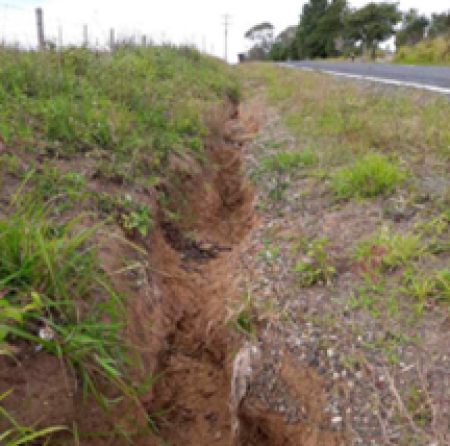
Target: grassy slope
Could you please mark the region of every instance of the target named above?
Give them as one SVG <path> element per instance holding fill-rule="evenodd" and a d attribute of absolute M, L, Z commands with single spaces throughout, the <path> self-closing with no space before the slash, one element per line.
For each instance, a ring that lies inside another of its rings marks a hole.
<path fill-rule="evenodd" d="M 217 60 L 203 57 L 195 51 L 188 48 L 180 50 L 168 47 L 145 49 L 123 50 L 112 56 L 108 54 L 96 54 L 87 50 L 68 50 L 62 53 L 21 53 L 0 50 L 0 132 L 5 143 L 10 146 L 62 156 L 103 150 L 114 155 L 116 162 L 111 166 L 111 170 L 130 181 L 149 167 L 159 168 L 169 151 L 190 149 L 201 151 L 201 138 L 206 133 L 200 117 L 207 105 L 223 99 L 226 94 L 236 101 L 238 94 L 236 82 Z"/>
<path fill-rule="evenodd" d="M 402 361 L 413 365 L 426 363 L 428 368 L 439 367 L 437 358 L 446 357 L 446 351 L 435 352 L 425 341 L 424 327 L 434 326 L 436 339 L 441 335 L 440 321 L 446 317 L 450 300 L 450 186 L 449 177 L 450 155 L 450 128 L 447 121 L 450 105 L 448 98 L 422 93 L 334 80 L 327 76 L 256 64 L 240 67 L 243 78 L 248 80 L 252 93 L 265 96 L 287 130 L 271 136 L 271 129 L 277 129 L 277 120 L 269 121 L 267 134 L 262 136 L 253 155 L 256 160 L 252 175 L 263 197 L 260 207 L 275 228 L 296 228 L 295 233 L 276 238 L 268 229 L 265 235 L 272 257 L 290 253 L 278 263 L 289 267 L 279 288 L 289 290 L 281 301 L 301 302 L 315 317 L 300 313 L 294 320 L 308 319 L 323 331 L 330 330 L 337 341 L 331 341 L 325 336 L 319 342 L 337 349 L 342 360 L 351 359 L 353 345 L 376 370 L 376 361 L 387 366 L 395 377 Z M 438 419 L 421 412 L 424 398 L 435 399 L 410 372 L 393 381 L 406 405 L 399 408 L 394 400 L 390 409 L 395 416 L 383 422 L 402 436 L 398 444 L 423 444 L 431 438 L 448 438 L 447 426 Z M 427 351 L 427 359 L 404 358 L 406 348 Z M 370 334 L 376 339 L 361 346 L 359 340 Z M 420 389 L 420 401 L 411 401 L 415 389 Z M 410 416 L 415 430 L 401 422 Z M 321 307 L 324 296 L 329 296 L 329 306 Z M 389 333 L 399 337 L 394 343 L 389 340 Z M 356 422 L 353 427 L 359 432 L 364 429 Z M 357 413 L 364 406 L 354 406 Z M 364 444 L 374 439 L 366 436 Z M 443 383 L 433 382 L 438 388 Z"/>
<path fill-rule="evenodd" d="M 450 39 L 439 38 L 437 39 L 428 39 L 414 46 L 406 46 L 399 49 L 394 59 L 395 63 L 403 64 L 426 65 L 450 65 Z"/>
<path fill-rule="evenodd" d="M 39 344 L 43 350 L 62 357 L 77 371 L 86 389 L 106 405 L 97 385 L 99 377 L 107 380 L 120 392 L 136 398 L 136 389 L 128 382 L 129 353 L 121 338 L 121 328 L 124 322 L 123 297 L 114 291 L 114 285 L 102 270 L 95 245 L 102 220 L 108 219 L 108 224 L 117 224 L 136 241 L 144 241 L 152 226 L 152 211 L 147 202 L 136 202 L 136 191 L 147 191 L 165 174 L 170 153 L 181 153 L 203 160 L 203 140 L 208 131 L 205 119 L 208 112 L 226 99 L 237 101 L 239 94 L 238 84 L 230 69 L 218 60 L 204 56 L 189 48 L 162 47 L 143 49 L 122 49 L 113 54 L 97 54 L 84 49 L 72 49 L 59 53 L 24 53 L 0 48 L 0 178 L 2 207 L 0 211 L 0 355 L 14 355 L 16 345 Z M 13 425 L 4 436 L 12 444 L 33 432 Z M 9 393 L 3 393 L 0 400 L 10 398 Z M 94 186 L 101 183 L 101 190 Z"/>

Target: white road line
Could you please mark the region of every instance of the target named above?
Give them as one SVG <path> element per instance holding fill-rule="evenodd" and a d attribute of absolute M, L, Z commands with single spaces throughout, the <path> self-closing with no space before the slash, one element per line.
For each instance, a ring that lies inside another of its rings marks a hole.
<path fill-rule="evenodd" d="M 320 69 L 321 68 L 314 69 L 307 67 L 301 67 L 292 65 L 285 63 L 279 65 L 291 68 L 300 69 L 304 71 L 315 71 L 336 76 L 345 77 L 353 79 L 363 80 L 368 81 L 403 87 L 407 87 L 412 88 L 429 91 L 437 93 L 450 95 L 450 89 L 441 87 L 410 82 L 405 82 L 392 79 L 386 79 L 370 76 L 358 75 L 332 71 Z"/>

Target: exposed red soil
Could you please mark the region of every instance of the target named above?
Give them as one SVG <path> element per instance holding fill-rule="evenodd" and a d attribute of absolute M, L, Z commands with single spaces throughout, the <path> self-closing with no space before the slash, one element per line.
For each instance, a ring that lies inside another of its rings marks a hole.
<path fill-rule="evenodd" d="M 37 424 L 42 427 L 57 425 L 77 425 L 80 432 L 111 432 L 120 425 L 130 436 L 135 445 L 208 446 L 212 445 L 273 446 L 331 446 L 341 444 L 333 435 L 320 429 L 322 404 L 321 395 L 323 383 L 309 370 L 300 375 L 286 362 L 283 367 L 282 379 L 291 391 L 306 407 L 309 422 L 286 425 L 282 417 L 272 412 L 254 396 L 243 399 L 239 407 L 241 426 L 238 437 L 233 436 L 230 408 L 230 388 L 233 360 L 242 343 L 237 333 L 226 325 L 227 309 L 240 297 L 236 293 L 241 274 L 240 251 L 248 235 L 258 222 L 253 206 L 253 193 L 241 170 L 241 145 L 257 131 L 258 124 L 248 116 L 233 113 L 233 118 L 226 123 L 221 144 L 215 142 L 208 152 L 208 158 L 203 166 L 189 159 L 173 159 L 171 163 L 172 175 L 159 187 L 169 201 L 169 209 L 182 217 L 172 222 L 160 209 L 157 225 L 150 240 L 140 242 L 148 253 L 147 257 L 125 242 L 122 230 L 116 226 L 107 228 L 108 234 L 99 238 L 103 268 L 114 276 L 119 291 L 127 294 L 127 339 L 140 353 L 141 366 L 132 372 L 137 383 L 142 383 L 149 374 L 160 375 L 155 385 L 137 402 L 124 401 L 107 417 L 94 402 L 83 403 L 80 389 L 74 376 L 58 359 L 39 352 L 19 353 L 17 361 L 0 356 L 0 394 L 11 388 L 19 390 L 5 401 L 5 407 L 24 425 Z M 131 444 L 127 439 L 118 435 L 111 438 L 83 438 L 81 444 L 90 446 Z M 146 430 L 141 434 L 136 433 L 146 427 L 145 413 L 152 415 L 158 428 L 157 436 Z M 124 260 L 141 262 L 141 269 L 116 274 L 124 265 Z M 52 439 L 51 444 L 79 444 L 67 436 Z M 156 195 L 139 197 L 154 207 L 158 207 Z"/>

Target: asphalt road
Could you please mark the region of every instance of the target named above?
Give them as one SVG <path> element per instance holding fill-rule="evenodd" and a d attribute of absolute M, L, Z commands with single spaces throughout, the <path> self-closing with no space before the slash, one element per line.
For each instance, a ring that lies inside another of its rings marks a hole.
<path fill-rule="evenodd" d="M 422 88 L 443 93 L 450 94 L 450 68 L 442 67 L 430 67 L 399 65 L 383 64 L 379 63 L 343 62 L 328 62 L 302 61 L 300 62 L 290 62 L 286 64 L 297 68 L 317 71 L 354 78 L 364 78 L 371 81 L 376 81 L 398 85 L 403 85 L 418 88 Z"/>

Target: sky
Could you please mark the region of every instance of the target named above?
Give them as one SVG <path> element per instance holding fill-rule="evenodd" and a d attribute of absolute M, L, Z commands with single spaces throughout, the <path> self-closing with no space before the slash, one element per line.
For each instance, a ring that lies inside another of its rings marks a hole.
<path fill-rule="evenodd" d="M 247 30 L 257 23 L 268 21 L 274 25 L 276 34 L 289 26 L 297 24 L 305 0 L 281 0 L 277 2 L 257 0 L 228 0 L 224 2 L 214 2 L 210 0 L 128 0 L 124 1 L 102 0 L 0 0 L 0 39 L 11 43 L 16 42 L 32 47 L 36 45 L 36 33 L 34 9 L 39 6 L 44 10 L 44 24 L 47 39 L 62 40 L 64 44 L 80 44 L 83 38 L 83 25 L 87 23 L 90 45 L 103 45 L 108 41 L 110 28 L 114 28 L 117 36 L 140 36 L 144 34 L 158 43 L 164 41 L 193 44 L 201 50 L 224 58 L 224 15 L 228 14 L 230 18 L 228 49 L 230 62 L 237 61 L 237 54 L 250 48 L 243 36 Z M 449 0 L 400 0 L 400 9 L 416 8 L 423 13 L 442 12 L 450 9 Z M 350 0 L 351 7 L 361 7 L 369 2 L 366 0 Z"/>

